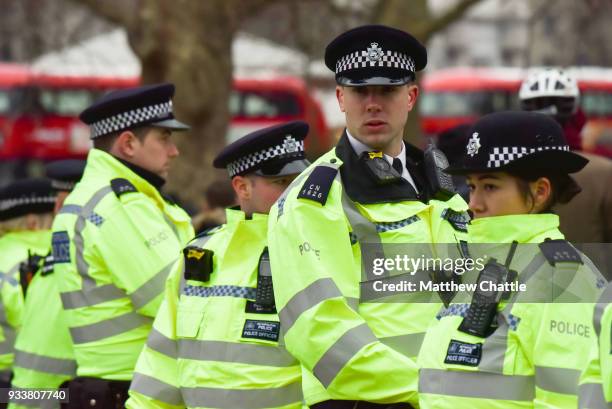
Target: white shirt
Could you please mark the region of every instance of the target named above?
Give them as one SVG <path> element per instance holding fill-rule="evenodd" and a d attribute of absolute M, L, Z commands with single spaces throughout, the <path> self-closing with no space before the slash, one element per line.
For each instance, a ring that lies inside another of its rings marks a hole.
<path fill-rule="evenodd" d="M 418 190 L 415 183 L 406 166 L 406 154 L 405 145 L 402 140 L 402 145 L 401 151 L 399 155 L 395 157 L 401 161 L 402 165 L 402 173 L 401 177 L 409 182 L 418 194 Z M 346 131 L 349 141 L 357 156 L 361 156 L 362 152 L 371 152 L 373 149 L 360 141 L 351 135 L 347 128 Z M 385 159 L 387 160 L 390 165 L 392 166 L 394 157 L 390 156 L 386 154 L 383 154 Z"/>

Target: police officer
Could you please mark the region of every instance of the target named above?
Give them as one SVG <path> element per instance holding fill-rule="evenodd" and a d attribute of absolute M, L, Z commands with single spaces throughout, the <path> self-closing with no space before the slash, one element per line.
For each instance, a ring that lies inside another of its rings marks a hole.
<path fill-rule="evenodd" d="M 227 146 L 215 159 L 214 166 L 228 170 L 241 209 L 227 209 L 227 223 L 200 235 L 183 250 L 184 258 L 176 267 L 167 284 L 165 299 L 137 365 L 130 391 L 129 408 L 281 408 L 302 408 L 300 364 L 282 347 L 280 325 L 274 301 L 266 239 L 268 210 L 295 176 L 307 167 L 308 163 L 304 158 L 304 139 L 308 130 L 307 123 L 296 121 L 263 129 L 250 134 Z"/>
<path fill-rule="evenodd" d="M 415 107 L 419 88 L 414 84 L 415 72 L 426 67 L 426 49 L 408 33 L 384 26 L 363 26 L 345 32 L 331 42 L 325 50 L 325 63 L 336 75 L 336 94 L 340 108 L 345 114 L 347 127 L 337 146 L 319 159 L 295 180 L 270 212 L 269 245 L 276 301 L 287 350 L 299 360 L 304 368 L 303 386 L 306 403 L 315 408 L 348 407 L 378 407 L 368 401 L 383 404 L 417 403 L 417 370 L 415 360 L 425 331 L 440 306 L 436 303 L 377 302 L 371 283 L 396 278 L 391 275 L 376 276 L 372 268 L 373 255 L 386 252 L 382 245 L 400 243 L 429 243 L 441 241 L 454 242 L 464 235 L 467 205 L 461 198 L 439 187 L 448 185 L 447 181 L 426 179 L 423 152 L 403 141 L 402 137 L 408 114 Z M 443 200 L 433 200 L 434 193 Z"/>
<path fill-rule="evenodd" d="M 55 201 L 55 195 L 48 180 L 44 179 L 24 179 L 12 183 L 0 189 L 0 335 L 0 386 L 6 388 L 10 385 L 11 369 L 14 358 L 14 344 L 17 331 L 22 323 L 23 303 L 23 293 L 20 283 L 22 276 L 26 279 L 24 266 L 37 265 L 48 252 L 48 244 L 50 240 L 50 230 L 52 219 L 52 213 Z"/>
<path fill-rule="evenodd" d="M 29 267 L 27 280 L 22 280 L 22 287 L 25 297 L 22 324 L 15 342 L 15 357 L 11 388 L 16 389 L 30 388 L 35 389 L 57 389 L 63 382 L 76 376 L 76 364 L 69 332 L 63 316 L 61 302 L 53 270 L 53 259 L 50 253 L 50 238 L 48 255 L 38 263 Z M 56 193 L 54 214 L 60 210 L 66 197 L 80 179 L 85 165 L 85 161 L 73 159 L 53 162 L 46 166 L 46 175 Z M 8 407 L 12 409 L 37 407 L 52 408 L 59 408 L 58 400 L 36 400 L 28 401 L 20 400 L 12 402 Z"/>
<path fill-rule="evenodd" d="M 586 159 L 569 151 L 562 129 L 553 119 L 542 114 L 527 112 L 500 112 L 487 115 L 476 122 L 470 131 L 463 162 L 446 170 L 450 173 L 466 175 L 470 192 L 470 207 L 475 219 L 468 225 L 469 253 L 482 267 L 474 270 L 473 279 L 463 275 L 463 284 L 477 284 L 473 294 L 464 291 L 455 297 L 469 296 L 465 302 L 458 301 L 441 310 L 428 330 L 419 355 L 419 404 L 421 408 L 534 408 L 539 407 L 576 408 L 579 375 L 586 362 L 594 335 L 591 318 L 593 307 L 606 282 L 592 262 L 563 238 L 559 228 L 559 218 L 550 211 L 556 203 L 569 201 L 579 190 L 570 175 L 585 167 Z"/>
<path fill-rule="evenodd" d="M 55 273 L 77 363 L 77 377 L 69 383 L 70 400 L 69 407 L 120 407 L 127 398 L 127 391 L 138 355 L 143 346 L 162 298 L 164 283 L 179 251 L 193 235 L 189 217 L 182 209 L 163 196 L 160 190 L 168 174 L 170 162 L 179 154 L 172 138 L 172 131 L 186 130 L 187 126 L 174 119 L 172 108 L 173 84 L 146 86 L 109 93 L 80 114 L 80 119 L 90 126 L 94 149 L 90 150 L 82 179 L 65 201 L 64 205 L 54 221 L 52 243 Z"/>

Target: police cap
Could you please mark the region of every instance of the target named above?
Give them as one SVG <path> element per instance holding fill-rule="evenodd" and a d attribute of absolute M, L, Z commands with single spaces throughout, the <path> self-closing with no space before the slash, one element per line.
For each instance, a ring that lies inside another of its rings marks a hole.
<path fill-rule="evenodd" d="M 325 48 L 325 65 L 336 74 L 336 81 L 339 85 L 352 86 L 383 85 L 402 85 L 414 80 L 415 72 L 423 69 L 427 63 L 427 52 L 425 47 L 411 35 L 401 30 L 381 25 L 367 25 L 352 29 L 338 36 Z"/>
<path fill-rule="evenodd" d="M 188 130 L 188 126 L 174 119 L 172 108 L 172 99 L 175 89 L 173 84 L 155 84 L 139 87 L 119 90 L 108 93 L 82 112 L 79 117 L 82 121 L 91 127 L 91 139 L 117 132 L 142 126 L 152 126 L 174 130 Z"/>
<path fill-rule="evenodd" d="M 305 158 L 304 141 L 309 129 L 308 124 L 302 121 L 294 121 L 261 129 L 246 135 L 224 148 L 214 160 L 213 165 L 217 168 L 227 168 L 230 177 L 252 173 L 262 176 L 282 176 L 300 173 L 308 167 L 309 163 Z"/>
<path fill-rule="evenodd" d="M 587 164 L 588 160 L 577 154 L 570 152 L 563 130 L 555 120 L 548 116 L 540 113 L 520 111 L 509 111 L 489 114 L 476 121 L 470 129 L 462 163 L 448 168 L 444 171 L 451 174 L 462 174 L 492 171 L 503 171 L 514 170 L 551 172 L 564 174 L 577 172 Z"/>
<path fill-rule="evenodd" d="M 61 191 L 71 191 L 82 176 L 85 167 L 86 161 L 74 159 L 70 159 L 66 160 L 62 160 L 49 163 L 46 167 L 46 176 L 50 179 L 52 187 L 56 190 Z"/>
<path fill-rule="evenodd" d="M 52 188 L 50 180 L 39 178 L 30 178 L 16 181 L 9 184 L 0 189 L 0 221 L 8 220 L 32 213 L 38 214 L 52 212 L 55 204 L 55 193 Z"/>

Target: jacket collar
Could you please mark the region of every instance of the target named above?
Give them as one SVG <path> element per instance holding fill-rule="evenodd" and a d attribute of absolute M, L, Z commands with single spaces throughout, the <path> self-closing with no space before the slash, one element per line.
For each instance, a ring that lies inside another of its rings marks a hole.
<path fill-rule="evenodd" d="M 559 224 L 559 216 L 552 214 L 524 214 L 522 215 L 509 215 L 503 216 L 485 217 L 472 220 L 468 227 L 469 241 L 475 243 L 508 243 L 514 241 L 521 243 L 538 243 L 543 242 L 546 238 L 555 239 L 563 239 L 563 234 L 558 230 Z"/>
<path fill-rule="evenodd" d="M 426 189 L 424 173 L 422 168 L 423 152 L 417 148 L 405 143 L 406 156 L 405 160 L 406 166 L 421 193 L 417 194 L 409 182 L 403 179 L 396 183 L 387 185 L 378 185 L 363 164 L 359 162 L 359 157 L 351 145 L 345 130 L 335 149 L 336 156 L 344 162 L 340 169 L 343 185 L 351 200 L 363 204 L 383 203 L 416 200 L 427 201 L 428 195 Z"/>

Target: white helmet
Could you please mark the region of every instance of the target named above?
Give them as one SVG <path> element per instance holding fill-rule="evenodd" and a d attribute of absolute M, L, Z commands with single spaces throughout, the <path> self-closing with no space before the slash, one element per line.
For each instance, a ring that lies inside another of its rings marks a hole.
<path fill-rule="evenodd" d="M 561 121 L 565 120 L 572 116 L 578 108 L 579 102 L 579 90 L 576 79 L 567 71 L 557 68 L 546 68 L 532 71 L 523 82 L 520 87 L 519 96 L 523 110 L 534 111 L 551 115 Z"/>
<path fill-rule="evenodd" d="M 558 68 L 547 68 L 531 72 L 522 83 L 520 88 L 519 95 L 520 100 L 545 97 L 555 97 L 578 98 L 580 94 L 576 79 L 568 72 Z"/>

